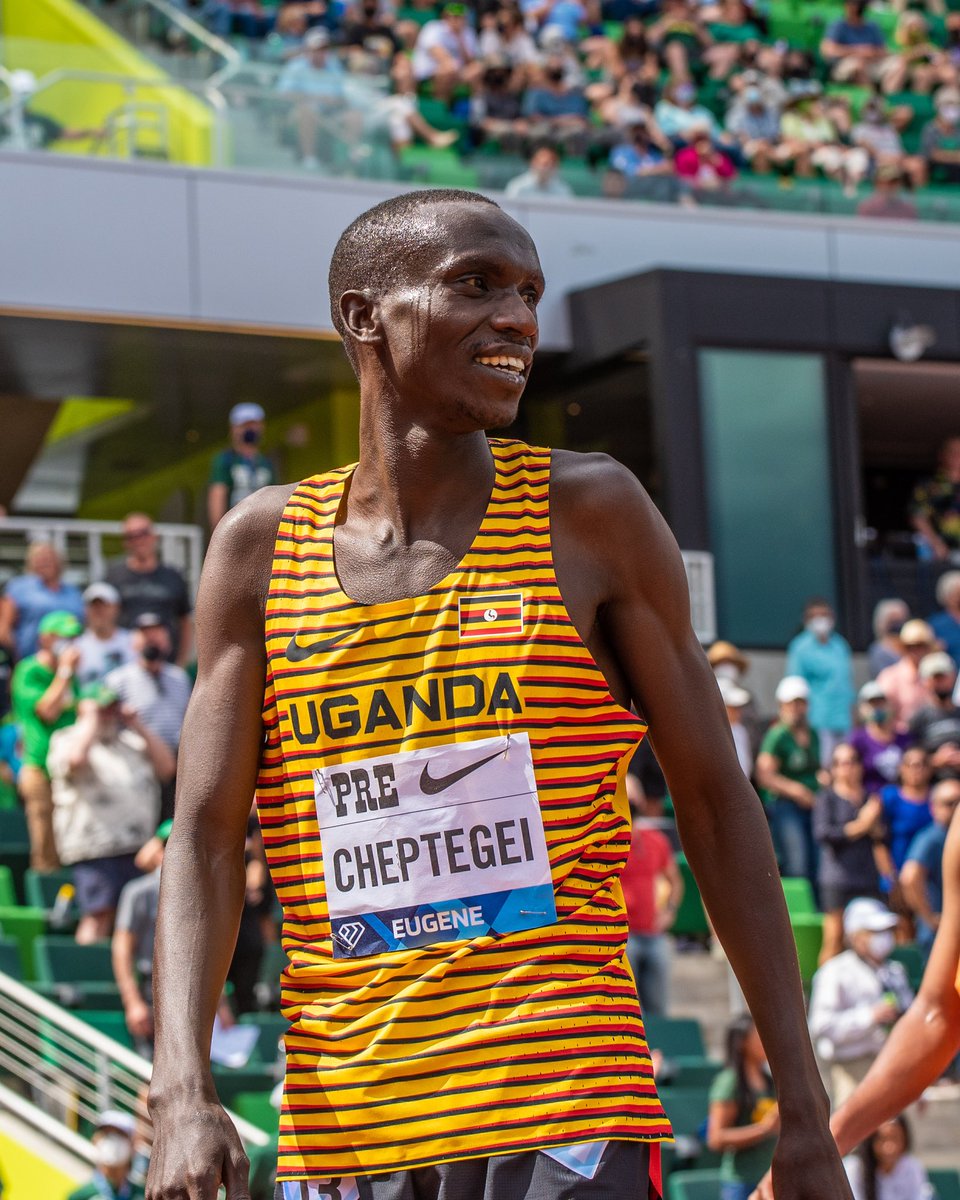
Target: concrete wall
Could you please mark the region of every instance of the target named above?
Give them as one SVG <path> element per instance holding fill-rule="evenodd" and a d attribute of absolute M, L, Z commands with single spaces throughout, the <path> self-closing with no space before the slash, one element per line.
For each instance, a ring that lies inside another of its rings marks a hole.
<path fill-rule="evenodd" d="M 195 169 L 150 163 L 131 163 L 0 152 L 0 193 L 4 198 L 4 218 L 0 225 L 0 309 L 31 310 L 282 329 L 331 331 L 326 305 L 326 270 L 338 232 L 360 211 L 397 190 L 389 185 Z M 543 348 L 563 351 L 572 345 L 565 295 L 572 289 L 658 267 L 956 287 L 960 273 L 960 226 L 716 210 L 692 210 L 624 202 L 506 201 L 505 207 L 530 230 L 540 250 L 549 286 L 541 311 Z"/>

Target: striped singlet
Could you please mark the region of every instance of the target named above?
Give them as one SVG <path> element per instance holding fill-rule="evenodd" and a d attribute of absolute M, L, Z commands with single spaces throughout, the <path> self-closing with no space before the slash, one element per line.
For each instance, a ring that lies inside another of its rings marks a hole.
<path fill-rule="evenodd" d="M 360 606 L 341 590 L 334 567 L 333 540 L 336 519 L 353 467 L 310 478 L 296 487 L 280 520 L 266 613 L 265 740 L 258 786 L 259 816 L 272 876 L 284 912 L 283 941 L 290 962 L 281 979 L 282 1009 L 290 1021 L 278 1157 L 279 1181 L 387 1172 L 468 1158 L 561 1146 L 598 1139 L 663 1140 L 672 1137 L 656 1092 L 636 994 L 625 956 L 626 918 L 619 878 L 630 844 L 630 821 L 622 783 L 631 754 L 646 731 L 642 721 L 617 703 L 565 610 L 551 555 L 549 508 L 550 452 L 511 441 L 492 441 L 496 481 L 474 542 L 455 569 L 421 597 Z M 529 742 L 549 863 L 543 867 L 555 897 L 557 920 L 541 927 L 351 957 L 335 956 L 314 782 L 323 772 L 362 760 L 505 736 Z"/>

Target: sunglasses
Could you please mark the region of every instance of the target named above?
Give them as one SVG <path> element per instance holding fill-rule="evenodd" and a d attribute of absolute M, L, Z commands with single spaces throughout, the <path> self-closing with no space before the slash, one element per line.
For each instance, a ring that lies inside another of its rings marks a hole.
<path fill-rule="evenodd" d="M 133 540 L 152 535 L 153 530 L 149 528 L 143 528 L 139 529 L 124 531 L 123 536 L 122 534 L 124 540 Z"/>

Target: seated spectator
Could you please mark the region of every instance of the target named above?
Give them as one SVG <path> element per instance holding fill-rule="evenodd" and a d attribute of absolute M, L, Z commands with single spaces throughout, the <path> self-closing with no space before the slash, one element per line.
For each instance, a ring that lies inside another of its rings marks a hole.
<path fill-rule="evenodd" d="M 910 509 L 911 523 L 936 560 L 942 562 L 956 557 L 960 563 L 960 437 L 947 438 L 940 448 L 938 470 L 933 477 L 920 481 L 914 489 Z M 958 92 L 958 123 L 960 120 L 960 92 Z M 958 147 L 960 147 L 960 122 L 957 128 Z M 924 133 L 926 154 L 926 134 L 929 124 Z M 956 160 L 960 164 L 960 149 Z"/>
<path fill-rule="evenodd" d="M 584 154 L 590 141 L 589 108 L 582 89 L 566 83 L 562 60 L 552 55 L 546 59 L 540 80 L 529 88 L 523 100 L 522 113 L 528 124 L 531 138 L 536 141 L 549 143 L 573 153 Z"/>
<path fill-rule="evenodd" d="M 142 1187 L 131 1178 L 131 1171 L 134 1155 L 135 1120 L 130 1114 L 116 1110 L 108 1110 L 101 1113 L 91 1137 L 95 1170 L 91 1180 L 70 1193 L 66 1200 L 143 1200 L 144 1192 Z"/>
<path fill-rule="evenodd" d="M 635 126 L 643 124 L 654 143 L 667 155 L 672 155 L 673 149 L 672 143 L 661 132 L 654 118 L 652 109 L 645 99 L 650 88 L 632 76 L 624 76 L 616 90 L 598 88 L 590 89 L 595 92 L 594 109 L 606 125 L 625 134 Z"/>
<path fill-rule="evenodd" d="M 119 627 L 120 593 L 109 583 L 93 583 L 84 591 L 85 615 L 85 630 L 75 642 L 81 653 L 76 673 L 77 682 L 80 687 L 103 679 L 110 670 L 133 660 L 132 635 L 130 630 Z"/>
<path fill-rule="evenodd" d="M 579 41 L 581 27 L 588 19 L 587 8 L 578 0 L 520 0 L 520 7 L 528 27 L 540 31 L 541 35 L 548 29 L 558 29 L 567 42 L 574 44 Z"/>
<path fill-rule="evenodd" d="M 548 196 L 566 198 L 574 194 L 567 183 L 558 176 L 559 157 L 555 149 L 549 146 L 541 146 L 533 152 L 529 160 L 528 169 L 520 175 L 509 181 L 505 190 L 507 196 L 512 198 L 542 196 Z"/>
<path fill-rule="evenodd" d="M 820 54 L 829 67 L 831 78 L 839 82 L 867 85 L 880 81 L 888 54 L 882 29 L 875 21 L 863 19 L 870 0 L 847 0 L 844 4 L 844 16 L 830 23 L 821 42 Z"/>
<path fill-rule="evenodd" d="M 475 140 L 479 145 L 489 141 L 498 143 L 504 152 L 516 152 L 526 141 L 529 126 L 522 114 L 521 92 L 513 85 L 513 72 L 504 58 L 485 59 L 483 72 L 474 87 L 470 107 L 470 124 Z"/>
<path fill-rule="evenodd" d="M 902 1114 L 893 1120 L 885 1122 L 859 1147 L 858 1152 L 843 1159 L 855 1200 L 932 1200 L 935 1194 L 930 1184 L 926 1170 L 920 1160 L 911 1153 L 912 1141 L 906 1118 Z"/>
<path fill-rule="evenodd" d="M 407 59 L 398 55 L 391 70 L 394 88 L 391 94 L 382 98 L 375 104 L 371 113 L 369 125 L 373 131 L 385 124 L 389 135 L 392 150 L 398 155 L 418 138 L 434 148 L 446 148 L 457 142 L 459 134 L 455 129 L 441 131 L 432 126 L 424 117 L 420 110 L 415 82 Z"/>
<path fill-rule="evenodd" d="M 936 648 L 936 639 L 932 629 L 925 621 L 913 619 L 904 623 L 900 631 L 899 638 L 903 652 L 899 660 L 879 673 L 877 680 L 893 710 L 898 729 L 907 729 L 913 716 L 927 702 L 927 691 L 919 675 L 919 665 L 923 658 Z"/>
<path fill-rule="evenodd" d="M 901 136 L 894 126 L 879 97 L 874 97 L 865 103 L 861 111 L 860 120 L 852 126 L 850 135 L 853 143 L 867 150 L 876 172 L 875 179 L 881 175 L 881 168 L 895 168 L 895 173 L 884 169 L 882 183 L 889 183 L 893 178 L 899 182 L 905 174 L 915 186 L 922 187 L 926 181 L 926 163 L 920 155 L 906 155 Z"/>
<path fill-rule="evenodd" d="M 903 187 L 906 180 L 901 167 L 891 163 L 882 163 L 875 170 L 872 193 L 858 204 L 856 211 L 858 216 L 872 218 L 915 220 L 920 219 L 916 205 L 903 195 Z"/>
<path fill-rule="evenodd" d="M 649 27 L 647 32 L 650 43 L 660 56 L 663 65 L 669 73 L 672 85 L 686 85 L 700 68 L 706 51 L 715 43 L 704 23 L 703 13 L 688 0 L 662 0 L 662 16 Z"/>
<path fill-rule="evenodd" d="M 953 77 L 953 71 L 944 52 L 931 41 L 929 23 L 921 12 L 907 11 L 900 14 L 893 40 L 899 51 L 887 60 L 887 66 L 883 76 L 883 91 L 889 95 L 909 90 L 919 94 L 929 94 L 938 83 L 949 83 Z"/>
<path fill-rule="evenodd" d="M 915 713 L 910 722 L 909 729 L 911 736 L 927 752 L 935 779 L 960 777 L 960 708 L 953 703 L 953 694 L 957 679 L 957 669 L 953 660 L 944 651 L 936 651 L 924 657 L 919 666 L 919 674 L 926 691 L 927 703 Z"/>
<path fill-rule="evenodd" d="M 745 1014 L 733 1020 L 727 1031 L 725 1069 L 716 1076 L 710 1089 L 709 1110 L 706 1139 L 709 1149 L 722 1155 L 719 1200 L 745 1200 L 770 1168 L 780 1129 L 780 1121 L 776 1093 L 764 1050 L 752 1018 Z"/>
<path fill-rule="evenodd" d="M 809 686 L 804 678 L 787 676 L 779 682 L 776 690 L 779 718 L 763 738 L 756 766 L 757 781 L 764 793 L 764 799 L 771 808 L 771 823 L 783 875 L 789 877 L 806 877 L 816 886 L 816 849 L 812 829 L 812 812 L 819 785 L 817 775 L 821 761 L 818 736 L 808 723 Z"/>
<path fill-rule="evenodd" d="M 645 120 L 638 121 L 627 130 L 627 138 L 612 148 L 609 161 L 610 167 L 627 178 L 637 178 L 645 176 L 670 174 L 673 170 L 671 161 L 660 146 L 655 143 Z"/>
<path fill-rule="evenodd" d="M 81 915 L 75 938 L 81 944 L 110 937 L 121 888 L 140 873 L 134 861 L 137 852 L 155 830 L 159 812 L 161 783 L 172 780 L 175 770 L 174 752 L 147 728 L 133 709 L 122 709 L 118 696 L 103 683 L 93 683 L 82 692 L 76 723 L 52 734 L 48 759 L 54 806 L 54 828 L 60 862 L 73 867 L 77 904 Z"/>
<path fill-rule="evenodd" d="M 875 899 L 857 898 L 848 905 L 843 915 L 843 929 L 849 948 L 823 964 L 814 975 L 809 1012 L 810 1032 L 820 1058 L 827 1064 L 833 1109 L 841 1105 L 865 1076 L 887 1038 L 890 1029 L 914 999 L 902 964 L 889 960 L 895 945 L 896 916 Z"/>
<path fill-rule="evenodd" d="M 656 52 L 651 44 L 643 21 L 637 17 L 632 17 L 624 23 L 620 37 L 616 42 L 609 39 L 597 39 L 596 44 L 602 51 L 599 62 L 612 80 L 621 82 L 629 76 L 631 83 L 643 85 L 649 92 L 656 87 L 659 77 L 659 60 Z M 585 49 L 592 43 L 586 42 Z M 645 94 L 644 100 L 650 98 Z"/>
<path fill-rule="evenodd" d="M 842 145 L 841 132 L 835 123 L 836 109 L 828 114 L 819 84 L 797 81 L 790 86 L 790 96 L 781 120 L 781 143 L 777 153 L 778 161 L 792 161 L 797 176 L 810 176 L 817 167 L 828 177 L 843 184 L 848 193 L 852 193 L 866 175 L 870 165 L 870 156 L 862 147 Z"/>
<path fill-rule="evenodd" d="M 929 624 L 944 649 L 956 663 L 960 663 L 960 571 L 953 570 L 945 573 L 939 578 L 936 588 L 936 598 L 941 608 L 929 618 Z"/>
<path fill-rule="evenodd" d="M 666 85 L 661 99 L 655 106 L 654 115 L 661 132 L 677 146 L 684 144 L 695 130 L 706 127 L 715 141 L 720 140 L 721 132 L 712 113 L 701 104 L 696 103 L 696 89 L 692 83 L 685 82 Z"/>
<path fill-rule="evenodd" d="M 840 953 L 843 943 L 843 914 L 848 904 L 859 896 L 880 897 L 880 884 L 873 848 L 881 829 L 882 807 L 878 796 L 868 794 L 863 781 L 863 765 L 857 749 L 848 742 L 841 742 L 834 748 L 830 764 L 830 783 L 818 793 L 813 815 L 813 832 L 820 849 L 819 874 L 820 905 L 823 910 L 823 941 L 819 960 L 821 964 Z"/>
<path fill-rule="evenodd" d="M 487 15 L 491 18 L 482 23 L 479 35 L 479 55 L 487 64 L 491 60 L 504 60 L 515 75 L 515 83 L 519 88 L 528 80 L 529 70 L 540 62 L 540 53 L 533 38 L 526 30 L 521 12 L 514 5 L 507 5 Z"/>
<path fill-rule="evenodd" d="M 895 719 L 883 690 L 876 681 L 869 681 L 858 692 L 858 713 L 861 725 L 853 731 L 848 739 L 860 755 L 863 766 L 863 784 L 869 795 L 897 781 L 903 752 L 915 742 L 911 734 L 896 729 Z"/>
<path fill-rule="evenodd" d="M 733 102 L 727 112 L 726 130 L 735 137 L 744 158 L 755 173 L 768 173 L 772 168 L 774 148 L 780 137 L 780 116 L 779 109 L 765 100 L 763 91 L 759 85 L 751 84 L 745 88 Z"/>
<path fill-rule="evenodd" d="M 52 734 L 76 721 L 77 688 L 75 676 L 80 651 L 74 643 L 82 632 L 82 625 L 71 612 L 47 613 L 40 622 L 37 653 L 21 660 L 14 669 L 11 686 L 13 715 L 22 736 L 22 762 L 18 781 L 29 831 L 31 869 L 41 872 L 53 872 L 59 867 L 53 823 L 53 801 L 47 761 Z"/>
<path fill-rule="evenodd" d="M 666 935 L 675 918 L 683 896 L 683 882 L 668 838 L 646 818 L 646 798 L 639 779 L 629 773 L 626 778 L 626 790 L 633 820 L 630 852 L 623 871 L 622 882 L 629 929 L 627 955 L 636 985 L 642 1011 L 646 1015 L 666 1015 L 668 1008 L 669 974 L 669 943 Z"/>
<path fill-rule="evenodd" d="M 875 679 L 883 669 L 899 661 L 904 653 L 899 634 L 903 626 L 910 617 L 910 611 L 906 602 L 900 599 L 886 599 L 879 601 L 874 610 L 872 624 L 874 639 L 868 649 L 868 664 L 871 677 Z"/>
<path fill-rule="evenodd" d="M 434 0 L 404 0 L 396 14 L 396 30 L 404 44 L 405 50 L 412 51 L 423 25 L 440 18 L 440 5 Z"/>
<path fill-rule="evenodd" d="M 817 597 L 806 600 L 803 612 L 803 630 L 790 641 L 787 650 L 786 674 L 805 678 L 810 688 L 809 721 L 818 734 L 823 764 L 830 760 L 833 746 L 849 732 L 855 695 L 853 683 L 852 653 L 849 643 L 836 629 L 836 619 L 833 607 L 827 600 Z"/>
<path fill-rule="evenodd" d="M 338 57 L 330 51 L 330 35 L 324 27 L 318 26 L 309 30 L 304 39 L 304 51 L 287 64 L 277 82 L 277 92 L 296 98 L 292 116 L 296 127 L 301 166 L 308 169 L 318 169 L 322 157 L 330 158 L 330 120 L 345 110 L 344 67 Z"/>
<path fill-rule="evenodd" d="M 750 733 L 744 721 L 744 713 L 751 702 L 750 692 L 728 678 L 720 678 L 717 682 L 730 726 L 739 764 L 748 781 L 753 775 L 753 757 Z"/>
<path fill-rule="evenodd" d="M 0 599 L 0 642 L 19 660 L 36 653 L 39 646 L 39 627 L 43 616 L 53 612 L 70 612 L 80 621 L 83 617 L 83 601 L 79 589 L 63 580 L 63 559 L 52 543 L 34 542 L 27 548 L 24 574 L 9 580 Z"/>
<path fill-rule="evenodd" d="M 933 182 L 960 182 L 960 88 L 950 84 L 939 89 L 935 96 L 936 115 L 923 129 L 921 140 L 921 152 L 927 161 L 930 177 Z M 956 535 L 949 549 L 956 549 Z"/>
<path fill-rule="evenodd" d="M 694 197 L 699 193 L 716 191 L 727 186 L 736 173 L 736 168 L 728 155 L 713 145 L 710 130 L 706 126 L 688 130 L 689 143 L 677 150 L 674 159 L 674 171 L 688 189 L 687 198 Z"/>
<path fill-rule="evenodd" d="M 704 51 L 704 60 L 708 65 L 710 79 L 726 80 L 741 60 L 745 47 L 754 53 L 764 37 L 754 11 L 742 0 L 720 0 L 719 11 L 707 27 L 715 43 Z"/>
<path fill-rule="evenodd" d="M 540 39 L 541 51 L 539 66 L 544 67 L 549 60 L 552 65 L 562 65 L 564 82 L 571 88 L 583 88 L 586 81 L 585 71 L 580 55 L 579 43 L 572 43 L 565 38 L 561 30 L 555 26 L 545 29 Z M 529 81 L 534 84 L 540 77 L 540 73 L 531 67 L 528 73 Z"/>
<path fill-rule="evenodd" d="M 901 762 L 898 783 L 888 785 L 880 791 L 883 827 L 883 842 L 877 849 L 877 861 L 881 876 L 881 889 L 890 896 L 892 905 L 898 909 L 902 907 L 900 901 L 899 875 L 913 837 L 931 823 L 930 792 L 932 771 L 927 754 L 921 747 L 913 746 L 905 750 Z"/>
<path fill-rule="evenodd" d="M 916 920 L 916 939 L 925 955 L 929 955 L 939 925 L 943 901 L 942 859 L 947 833 L 955 811 L 960 803 L 960 780 L 947 779 L 935 784 L 931 794 L 932 823 L 916 835 L 911 842 L 900 873 L 900 881 L 903 898 Z"/>
<path fill-rule="evenodd" d="M 396 54 L 402 50 L 402 43 L 395 30 L 393 21 L 382 14 L 377 0 L 362 0 L 359 12 L 353 19 L 345 21 L 340 40 L 345 48 L 357 47 L 362 49 L 376 60 L 382 72 L 387 72 Z"/>
<path fill-rule="evenodd" d="M 468 10 L 465 4 L 455 2 L 445 4 L 440 19 L 427 22 L 420 31 L 413 52 L 413 71 L 417 82 L 431 81 L 434 95 L 448 101 L 457 83 L 470 81 L 472 77 L 468 70 L 478 58 L 479 46 L 476 34 L 467 21 Z"/>

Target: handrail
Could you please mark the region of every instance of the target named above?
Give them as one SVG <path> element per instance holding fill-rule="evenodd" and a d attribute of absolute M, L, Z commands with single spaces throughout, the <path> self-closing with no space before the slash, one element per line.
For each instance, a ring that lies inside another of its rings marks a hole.
<path fill-rule="evenodd" d="M 195 39 L 225 60 L 227 64 L 243 62 L 243 57 L 238 50 L 218 35 L 213 33 L 187 13 L 169 3 L 169 0 L 139 0 L 139 2 L 155 9 Z"/>
<path fill-rule="evenodd" d="M 64 1146 L 68 1151 L 91 1165 L 95 1164 L 94 1148 L 92 1143 L 61 1124 L 40 1108 L 0 1083 L 0 1107 L 7 1109 L 48 1137 Z"/>

